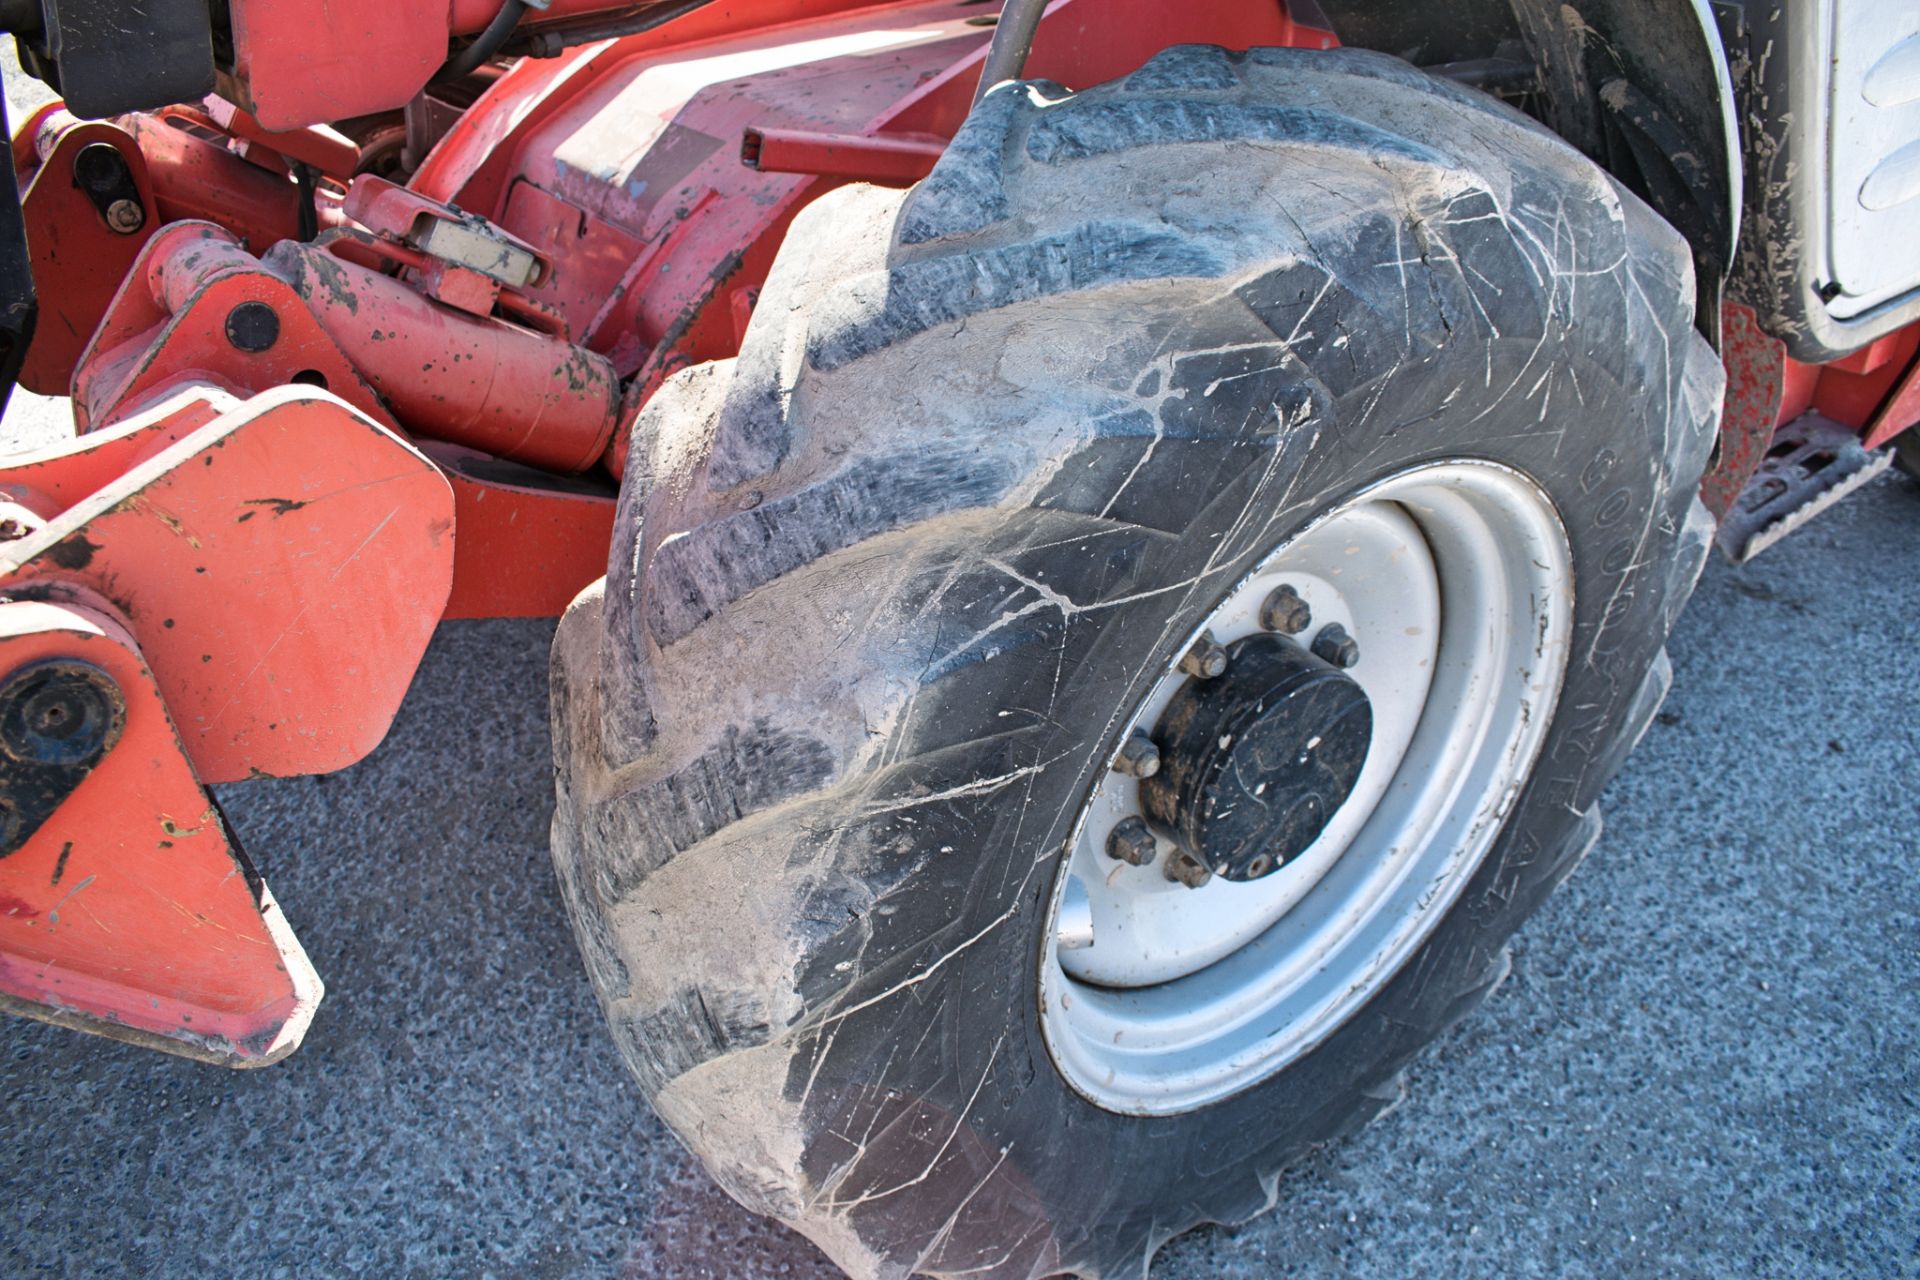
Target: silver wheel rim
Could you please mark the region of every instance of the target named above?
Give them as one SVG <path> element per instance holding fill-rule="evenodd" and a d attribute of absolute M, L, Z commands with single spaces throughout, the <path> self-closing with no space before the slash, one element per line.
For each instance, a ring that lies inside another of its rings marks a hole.
<path fill-rule="evenodd" d="M 1359 779 L 1324 831 L 1296 860 L 1258 881 L 1187 886 L 1168 880 L 1163 865 L 1174 847 L 1162 832 L 1155 862 L 1134 867 L 1107 856 L 1106 835 L 1121 819 L 1142 813 L 1138 781 L 1114 771 L 1097 779 L 1072 831 L 1069 856 L 1055 884 L 1041 969 L 1041 1024 L 1057 1068 L 1079 1093 L 1109 1111 L 1143 1115 L 1175 1114 L 1228 1097 L 1271 1075 L 1312 1049 L 1379 991 L 1441 920 L 1479 867 L 1531 769 L 1560 694 L 1573 624 L 1572 554 L 1551 501 L 1525 476 L 1495 463 L 1456 461 L 1415 468 L 1357 494 L 1273 551 L 1215 607 L 1176 657 L 1204 633 L 1224 644 L 1259 630 L 1259 606 L 1278 585 L 1292 585 L 1314 615 L 1303 642 L 1328 623 L 1339 623 L 1359 642 L 1361 659 L 1348 671 L 1373 703 L 1374 733 Z M 1119 735 L 1151 729 L 1186 677 L 1171 662 Z"/>

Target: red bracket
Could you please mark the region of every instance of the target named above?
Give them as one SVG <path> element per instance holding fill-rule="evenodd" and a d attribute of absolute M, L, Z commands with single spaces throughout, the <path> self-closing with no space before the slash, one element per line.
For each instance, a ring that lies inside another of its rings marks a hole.
<path fill-rule="evenodd" d="M 8 459 L 0 478 L 0 790 L 0 854 L 0 1008 L 237 1066 L 269 1062 L 296 1047 L 322 989 L 269 893 L 235 846 L 204 783 L 333 771 L 364 757 L 385 735 L 444 606 L 452 578 L 452 494 L 443 476 L 413 447 L 327 393 L 293 386 L 239 402 L 207 387 L 181 393 L 153 412 L 62 447 Z M 68 752 L 87 716 L 37 690 L 50 670 L 87 684 L 116 721 L 82 754 Z"/>
<path fill-rule="evenodd" d="M 54 603 L 0 602 L 0 707 L 15 703 L 10 690 L 52 668 L 79 668 L 118 702 L 123 726 L 102 759 L 25 842 L 0 859 L 0 1009 L 233 1067 L 274 1062 L 297 1047 L 324 991 L 320 980 L 266 887 L 243 858 L 214 803 L 194 775 L 157 684 L 131 635 L 106 612 Z M 0 762 L 10 766 L 8 788 L 29 766 L 7 754 L 19 743 L 0 741 Z"/>
<path fill-rule="evenodd" d="M 285 387 L 240 403 L 202 388 L 114 431 L 41 453 L 15 456 L 0 467 L 0 492 L 44 522 L 0 547 L 0 592 L 15 600 L 85 598 L 104 602 L 127 621 L 162 689 L 199 777 L 211 782 L 334 771 L 360 759 L 382 739 L 447 598 L 451 578 L 453 506 L 448 483 L 420 452 L 333 396 L 305 387 Z M 74 492 L 98 477 L 97 448 L 132 464 L 93 492 Z M 204 415 L 210 406 L 218 416 L 176 437 L 177 416 Z"/>
<path fill-rule="evenodd" d="M 129 132 L 113 122 L 76 122 L 62 111 L 48 114 L 20 132 L 33 148 L 45 147 L 35 170 L 18 172 L 22 195 L 22 213 L 41 309 L 35 335 L 19 375 L 19 384 L 40 395 L 67 395 L 73 370 L 94 329 L 135 260 L 161 222 L 145 158 Z M 119 210 L 125 217 L 116 225 L 93 203 L 75 176 L 81 152 L 100 145 L 117 152 L 138 197 Z M 16 146 L 15 157 L 36 152 Z"/>
<path fill-rule="evenodd" d="M 248 391 L 292 383 L 328 389 L 382 425 L 397 426 L 381 402 L 290 286 L 240 247 L 231 233 L 209 222 L 176 222 L 153 237 L 135 261 L 82 356 L 73 378 L 74 418 L 85 432 L 171 391 L 181 380 L 217 382 L 232 391 Z"/>

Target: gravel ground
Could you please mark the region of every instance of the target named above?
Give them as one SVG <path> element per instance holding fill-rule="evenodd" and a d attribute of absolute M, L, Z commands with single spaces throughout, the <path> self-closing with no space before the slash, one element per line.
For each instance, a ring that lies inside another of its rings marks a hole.
<path fill-rule="evenodd" d="M 1609 829 L 1596 854 L 1517 939 L 1513 977 L 1490 1002 L 1413 1068 L 1407 1104 L 1287 1177 L 1275 1212 L 1244 1229 L 1195 1231 L 1162 1250 L 1153 1280 L 1286 1276 L 1421 1277 L 1920 1276 L 1920 789 L 1914 617 L 1920 613 L 1920 484 L 1891 476 L 1744 570 L 1713 563 L 1674 640 L 1675 695 L 1605 801 Z M 332 777 L 223 787 L 221 797 L 330 987 L 305 1047 L 282 1066 L 235 1074 L 21 1021 L 0 1020 L 0 1112 L 11 1138 L 0 1151 L 0 1264 L 8 1276 L 422 1276 L 833 1277 L 806 1241 L 742 1212 L 704 1178 L 638 1097 L 616 1060 L 572 949 L 545 852 L 550 805 L 544 671 L 550 624 L 496 621 L 443 626 L 388 741 L 363 764 Z M 22 396 L 0 425 L 0 450 L 44 434 L 64 404 Z"/>

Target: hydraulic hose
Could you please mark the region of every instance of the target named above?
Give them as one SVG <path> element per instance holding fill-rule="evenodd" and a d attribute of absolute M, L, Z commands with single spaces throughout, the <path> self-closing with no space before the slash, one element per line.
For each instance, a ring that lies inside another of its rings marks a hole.
<path fill-rule="evenodd" d="M 617 39 L 655 29 L 709 4 L 713 0 L 652 0 L 645 4 L 628 9 L 563 21 L 540 24 L 514 37 L 506 53 L 546 58 L 558 56 L 568 48 L 607 39 Z"/>
<path fill-rule="evenodd" d="M 458 80 L 470 74 L 494 56 L 511 36 L 529 6 L 526 0 L 505 0 L 501 8 L 483 30 L 460 52 L 451 56 L 434 78 L 435 82 Z"/>
<path fill-rule="evenodd" d="M 994 85 L 1020 77 L 1046 6 L 1046 0 L 1006 0 L 996 24 L 974 97 L 976 105 Z"/>

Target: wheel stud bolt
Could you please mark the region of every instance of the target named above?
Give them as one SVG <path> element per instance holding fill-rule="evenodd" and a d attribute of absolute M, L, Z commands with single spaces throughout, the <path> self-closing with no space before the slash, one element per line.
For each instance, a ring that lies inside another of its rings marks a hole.
<path fill-rule="evenodd" d="M 1225 673 L 1228 663 L 1227 651 L 1213 639 L 1209 631 L 1201 635 L 1179 662 L 1179 669 L 1190 676 L 1201 679 L 1214 679 Z"/>
<path fill-rule="evenodd" d="M 1182 884 L 1189 888 L 1198 888 L 1209 882 L 1213 874 L 1211 870 L 1188 854 L 1182 852 L 1168 859 L 1164 870 L 1168 879 Z"/>
<path fill-rule="evenodd" d="M 1157 851 L 1155 838 L 1143 820 L 1137 816 L 1127 818 L 1115 826 L 1109 835 L 1106 844 L 1106 851 L 1110 857 L 1134 866 L 1142 866 L 1153 862 Z"/>
<path fill-rule="evenodd" d="M 1127 776 L 1140 779 L 1151 777 L 1158 772 L 1160 765 L 1159 750 L 1152 740 L 1142 733 L 1135 730 L 1121 747 L 1112 767 L 1116 771 Z"/>
<path fill-rule="evenodd" d="M 1311 625 L 1311 611 L 1307 603 L 1290 584 L 1282 584 L 1265 599 L 1260 612 L 1260 624 L 1264 629 L 1296 636 Z"/>
<path fill-rule="evenodd" d="M 1353 668 L 1360 659 L 1360 650 L 1357 642 L 1338 622 L 1324 627 L 1315 635 L 1311 645 L 1311 652 L 1333 666 L 1343 669 Z"/>

